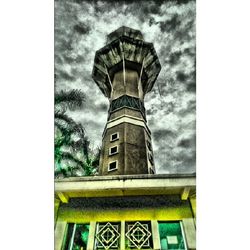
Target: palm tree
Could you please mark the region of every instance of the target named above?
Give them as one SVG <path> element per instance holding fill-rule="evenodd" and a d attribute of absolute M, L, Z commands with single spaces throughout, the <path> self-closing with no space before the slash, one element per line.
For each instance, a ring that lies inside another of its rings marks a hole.
<path fill-rule="evenodd" d="M 69 91 L 61 91 L 55 93 L 55 178 L 75 176 L 92 175 L 96 173 L 99 162 L 100 151 L 98 148 L 97 152 L 93 152 L 89 147 L 90 143 L 81 124 L 76 122 L 66 114 L 66 110 L 76 110 L 82 108 L 85 100 L 85 95 L 79 90 L 73 90 Z"/>

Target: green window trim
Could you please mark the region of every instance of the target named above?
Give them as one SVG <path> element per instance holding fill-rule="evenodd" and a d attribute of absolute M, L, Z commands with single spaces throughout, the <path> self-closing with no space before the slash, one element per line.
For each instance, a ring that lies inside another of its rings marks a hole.
<path fill-rule="evenodd" d="M 173 222 L 165 221 L 158 221 L 159 234 L 161 247 L 161 250 L 187 250 L 185 238 L 181 221 L 171 221 Z"/>

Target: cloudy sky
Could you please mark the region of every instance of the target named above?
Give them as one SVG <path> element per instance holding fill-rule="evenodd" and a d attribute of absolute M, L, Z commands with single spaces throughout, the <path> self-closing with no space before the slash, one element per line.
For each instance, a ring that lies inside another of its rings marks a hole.
<path fill-rule="evenodd" d="M 70 113 L 71 117 L 84 125 L 86 132 L 92 143 L 93 148 L 101 145 L 102 133 L 107 119 L 108 101 L 103 95 L 91 77 L 95 52 L 106 44 L 106 35 L 123 25 L 142 31 L 145 41 L 153 43 L 159 58 L 162 68 L 153 90 L 145 98 L 145 105 L 147 112 L 148 124 L 153 135 L 154 156 L 157 173 L 190 173 L 195 172 L 195 157 L 196 151 L 195 138 L 196 132 L 195 125 L 196 113 L 195 45 L 195 1 L 109 1 L 57 0 L 55 4 L 55 68 L 56 90 L 81 89 L 87 96 L 87 100 L 83 110 Z"/>

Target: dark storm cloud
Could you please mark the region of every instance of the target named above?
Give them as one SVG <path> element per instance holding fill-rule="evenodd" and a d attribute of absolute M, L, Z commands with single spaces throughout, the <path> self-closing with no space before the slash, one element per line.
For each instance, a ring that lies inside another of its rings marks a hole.
<path fill-rule="evenodd" d="M 162 32 L 170 32 L 172 30 L 176 29 L 177 26 L 180 25 L 181 21 L 180 22 L 179 18 L 177 14 L 174 14 L 172 18 L 169 20 L 167 20 L 163 22 L 158 23 L 160 24 L 161 33 Z"/>
<path fill-rule="evenodd" d="M 187 148 L 191 148 L 196 145 L 195 136 L 194 137 L 186 138 L 181 138 L 177 141 L 177 145 L 178 147 Z"/>
<path fill-rule="evenodd" d="M 107 111 L 108 109 L 108 105 L 106 103 L 103 103 L 99 104 L 99 105 L 98 109 L 102 111 Z"/>
<path fill-rule="evenodd" d="M 153 43 L 160 60 L 162 68 L 154 87 L 151 92 L 146 95 L 145 102 L 148 124 L 152 132 L 155 162 L 158 173 L 174 173 L 185 172 L 189 173 L 195 171 L 195 117 L 196 99 L 195 92 L 196 88 L 195 67 L 195 1 L 102 1 L 68 0 L 68 1 L 55 1 L 55 63 L 56 89 L 81 89 L 88 96 L 83 111 L 76 111 L 71 113 L 72 117 L 83 124 L 88 135 L 92 142 L 93 147 L 100 146 L 103 131 L 107 118 L 107 113 L 109 102 L 104 96 L 91 78 L 94 57 L 96 51 L 105 45 L 107 34 L 124 25 L 139 30 L 143 33 L 145 41 Z"/>
<path fill-rule="evenodd" d="M 81 34 L 88 34 L 90 30 L 90 27 L 83 23 L 80 23 L 78 24 L 73 27 L 75 31 Z"/>
<path fill-rule="evenodd" d="M 175 51 L 177 52 L 173 52 L 173 53 L 169 55 L 169 60 L 168 61 L 170 65 L 174 65 L 177 64 L 180 58 L 182 53 L 179 51 Z"/>
<path fill-rule="evenodd" d="M 187 85 L 187 89 L 186 87 L 187 91 L 191 92 L 195 92 L 196 90 L 196 84 L 194 80 L 193 82 L 192 82 L 188 84 Z"/>
<path fill-rule="evenodd" d="M 181 82 L 185 82 L 186 81 L 188 76 L 183 72 L 179 71 L 177 71 L 176 74 L 176 79 Z"/>
<path fill-rule="evenodd" d="M 174 135 L 174 133 L 170 130 L 164 129 L 160 129 L 158 130 L 153 132 L 154 139 L 157 141 L 158 141 L 162 138 L 166 137 L 167 136 L 173 137 Z"/>

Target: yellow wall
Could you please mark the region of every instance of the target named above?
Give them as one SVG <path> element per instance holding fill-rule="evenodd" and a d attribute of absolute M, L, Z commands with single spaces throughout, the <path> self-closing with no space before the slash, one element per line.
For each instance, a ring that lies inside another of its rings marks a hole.
<path fill-rule="evenodd" d="M 195 228 L 190 228 L 190 223 L 193 223 L 193 217 L 192 206 L 194 209 L 195 203 L 195 199 L 190 199 L 190 203 L 188 200 L 183 201 L 175 198 L 167 205 L 162 205 L 156 208 L 151 207 L 147 208 L 129 208 L 109 209 L 105 209 L 97 208 L 99 209 L 82 208 L 80 204 L 76 205 L 76 204 L 70 202 L 71 198 L 67 204 L 61 202 L 57 213 L 57 224 L 55 234 L 55 241 L 56 245 L 55 250 L 61 250 L 62 248 L 63 240 L 66 234 L 67 230 L 67 223 L 76 223 L 83 224 L 88 223 L 103 222 L 138 221 L 182 221 L 184 226 L 184 232 L 185 230 L 185 225 L 189 226 L 185 233 L 187 238 L 187 243 L 190 249 L 196 249 L 195 246 Z M 168 199 L 171 201 L 172 197 Z M 187 222 L 190 222 L 188 225 Z"/>
<path fill-rule="evenodd" d="M 62 221 L 66 221 L 70 223 L 87 223 L 91 221 L 96 221 L 100 222 L 105 221 L 119 221 L 123 220 L 127 221 L 140 220 L 181 220 L 185 218 L 192 218 L 192 212 L 190 206 L 186 203 L 185 205 L 172 207 L 151 208 L 143 209 L 130 209 L 108 210 L 83 210 L 79 208 L 78 209 L 69 207 L 65 208 L 60 207 L 58 211 L 58 220 Z"/>

